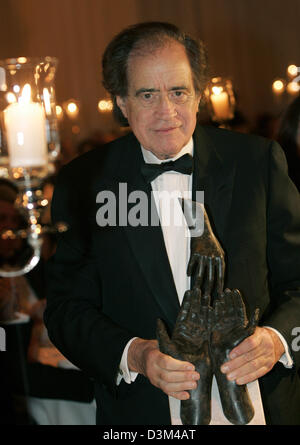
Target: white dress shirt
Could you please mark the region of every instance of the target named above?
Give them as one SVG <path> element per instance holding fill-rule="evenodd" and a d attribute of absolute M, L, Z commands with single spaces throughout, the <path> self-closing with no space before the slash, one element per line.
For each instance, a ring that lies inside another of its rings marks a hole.
<path fill-rule="evenodd" d="M 162 228 L 166 248 L 178 296 L 181 305 L 185 291 L 190 288 L 190 277 L 188 277 L 186 272 L 190 254 L 190 241 L 189 230 L 186 224 L 179 202 L 175 196 L 192 199 L 192 175 L 187 175 L 172 171 L 168 172 L 164 172 L 151 182 L 154 197 Z M 255 416 L 249 424 L 265 424 L 264 415 L 258 382 L 257 380 L 247 385 L 250 397 L 255 409 Z M 212 386 L 212 419 L 210 424 L 218 425 L 231 424 L 225 417 L 222 410 L 217 384 L 214 376 Z M 133 383 L 137 375 L 136 372 L 129 371 L 127 363 L 127 353 L 133 338 L 128 343 L 124 349 L 120 365 L 120 373 L 117 379 L 117 385 L 123 378 L 127 384 Z M 182 425 L 180 417 L 180 401 L 172 397 L 169 397 L 171 420 L 173 425 Z M 142 153 L 146 163 L 157 163 L 166 162 L 160 160 L 151 152 L 142 148 Z M 276 331 L 286 348 L 286 353 L 282 356 L 281 360 L 284 365 L 288 367 L 292 366 L 292 361 L 288 351 L 288 347 L 283 337 Z M 192 138 L 189 142 L 172 160 L 176 159 L 187 153 L 193 155 L 193 141 Z M 170 193 L 172 198 L 167 203 L 168 197 L 166 192 Z M 178 224 L 181 220 L 182 224 Z"/>

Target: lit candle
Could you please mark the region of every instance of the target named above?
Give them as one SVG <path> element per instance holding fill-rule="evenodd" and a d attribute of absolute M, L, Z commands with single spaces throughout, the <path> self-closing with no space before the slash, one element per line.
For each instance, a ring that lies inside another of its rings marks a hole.
<path fill-rule="evenodd" d="M 278 79 L 273 82 L 272 87 L 273 92 L 277 95 L 279 95 L 283 93 L 285 88 L 284 82 L 280 79 Z"/>
<path fill-rule="evenodd" d="M 30 85 L 24 85 L 22 96 L 18 102 L 12 103 L 6 108 L 4 112 L 10 163 L 11 167 L 31 167 L 42 166 L 47 163 L 47 149 L 45 113 L 43 107 L 38 103 L 31 102 L 30 97 Z"/>
<path fill-rule="evenodd" d="M 222 91 L 222 88 L 217 87 L 213 87 L 213 92 L 210 96 L 215 115 L 217 120 L 225 120 L 230 118 L 231 117 L 231 113 L 229 100 L 228 95 L 226 92 Z"/>
<path fill-rule="evenodd" d="M 6 91 L 6 74 L 4 68 L 0 67 L 0 91 Z"/>

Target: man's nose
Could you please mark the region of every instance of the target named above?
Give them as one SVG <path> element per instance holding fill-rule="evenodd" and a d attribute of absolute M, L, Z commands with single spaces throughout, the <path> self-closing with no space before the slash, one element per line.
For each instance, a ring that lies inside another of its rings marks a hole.
<path fill-rule="evenodd" d="M 171 100 L 167 94 L 162 94 L 161 96 L 160 94 L 159 102 L 156 111 L 157 115 L 161 118 L 168 118 L 176 116 L 177 112 L 176 110 L 176 106 Z"/>

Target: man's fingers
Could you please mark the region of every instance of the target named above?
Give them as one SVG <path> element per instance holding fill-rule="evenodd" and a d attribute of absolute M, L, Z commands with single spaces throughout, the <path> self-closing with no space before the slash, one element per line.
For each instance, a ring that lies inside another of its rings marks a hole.
<path fill-rule="evenodd" d="M 264 355 L 257 356 L 251 360 L 245 362 L 239 366 L 237 365 L 242 362 L 237 359 L 231 363 L 226 364 L 221 367 L 222 372 L 226 372 L 227 379 L 231 381 L 234 381 L 238 384 L 245 384 L 255 380 L 265 374 L 271 370 L 274 364 L 272 359 L 272 355 Z"/>
<path fill-rule="evenodd" d="M 250 351 L 259 347 L 262 341 L 262 339 L 259 331 L 257 330 L 261 328 L 257 328 L 255 332 L 250 336 L 243 340 L 237 347 L 233 348 L 229 355 L 230 359 L 233 359 L 244 354 L 246 354 L 250 352 Z"/>
<path fill-rule="evenodd" d="M 233 349 L 229 355 L 230 360 L 221 366 L 221 371 L 226 374 L 228 379 L 240 384 L 248 383 L 262 376 L 271 370 L 278 359 L 271 336 L 264 331 L 268 330 L 264 328 L 256 328 L 255 334 L 247 338 L 237 347 Z"/>
<path fill-rule="evenodd" d="M 197 388 L 197 382 L 200 377 L 199 373 L 195 371 L 194 365 L 188 362 L 177 360 L 172 357 L 162 353 L 159 353 L 148 363 L 147 376 L 153 385 L 159 388 L 168 395 L 172 395 L 180 400 L 184 400 L 189 397 L 185 397 L 184 392 Z"/>
<path fill-rule="evenodd" d="M 185 391 L 180 391 L 182 392 L 172 392 L 168 394 L 168 395 L 173 397 L 179 400 L 186 400 L 190 398 L 190 396 L 189 392 Z"/>
<path fill-rule="evenodd" d="M 237 378 L 233 379 L 239 385 L 247 384 L 256 380 L 264 375 L 271 370 L 270 369 L 267 365 L 264 365 L 254 371 L 244 375 L 240 377 L 235 377 Z"/>
<path fill-rule="evenodd" d="M 169 355 L 162 353 L 157 357 L 156 361 L 157 365 L 162 370 L 173 372 L 171 371 L 188 372 L 194 372 L 195 370 L 195 366 L 191 363 L 187 361 L 183 361 L 179 359 L 177 359 Z"/>
<path fill-rule="evenodd" d="M 197 385 L 197 381 L 198 381 L 200 377 L 199 373 L 195 372 L 188 371 L 184 372 L 178 371 L 170 371 L 162 370 L 158 374 L 157 382 L 156 386 L 163 390 L 166 394 L 171 395 L 176 393 L 180 393 L 186 391 L 196 389 Z M 179 398 L 175 396 L 175 394 L 174 397 Z"/>

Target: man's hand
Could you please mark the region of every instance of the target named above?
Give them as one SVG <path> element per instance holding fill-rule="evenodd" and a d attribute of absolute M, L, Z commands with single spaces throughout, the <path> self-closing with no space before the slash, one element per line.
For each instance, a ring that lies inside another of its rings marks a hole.
<path fill-rule="evenodd" d="M 190 399 L 184 400 L 181 404 L 181 419 L 183 424 L 194 425 L 200 425 L 209 424 L 211 417 L 211 386 L 213 374 L 208 342 L 211 326 L 212 309 L 209 304 L 211 298 L 207 295 L 201 295 L 200 289 L 195 288 L 191 291 L 186 291 L 184 297 L 183 302 L 178 315 L 171 339 L 162 321 L 158 319 L 157 328 L 157 333 L 160 350 L 165 353 L 179 360 L 185 360 L 191 363 L 195 366 L 195 370 L 199 372 L 200 376 L 197 386 L 190 391 Z"/>
<path fill-rule="evenodd" d="M 255 332 L 250 336 L 244 340 L 230 352 L 229 357 L 231 359 L 222 365 L 221 370 L 225 374 L 229 380 L 234 381 L 239 385 L 245 384 L 255 380 L 269 372 L 280 358 L 284 352 L 284 346 L 276 333 L 268 328 L 256 327 Z"/>
<path fill-rule="evenodd" d="M 137 338 L 130 345 L 128 353 L 128 366 L 130 370 L 142 374 L 149 379 L 152 384 L 160 389 L 168 395 L 176 398 L 180 400 L 185 400 L 190 397 L 187 391 L 196 388 L 197 384 L 196 382 L 200 376 L 198 372 L 195 372 L 195 366 L 187 361 L 181 361 L 174 358 L 159 351 L 157 340 L 145 340 Z"/>

